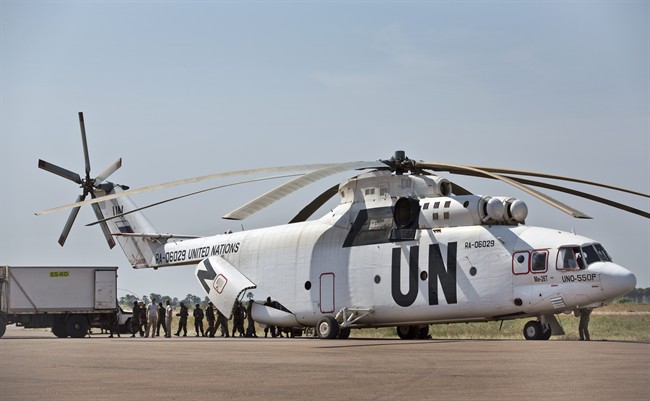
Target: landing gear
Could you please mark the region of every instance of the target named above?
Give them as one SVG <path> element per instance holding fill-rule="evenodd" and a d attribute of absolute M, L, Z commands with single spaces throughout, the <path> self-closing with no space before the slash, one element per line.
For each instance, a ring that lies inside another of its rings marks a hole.
<path fill-rule="evenodd" d="M 420 326 L 397 326 L 396 330 L 397 334 L 400 339 L 426 339 L 429 334 L 429 325 L 422 325 Z"/>
<path fill-rule="evenodd" d="M 548 325 L 544 325 L 541 321 L 528 321 L 524 327 L 523 332 L 524 336 L 526 340 L 547 340 L 551 337 L 552 333 L 551 329 Z"/>
<path fill-rule="evenodd" d="M 337 320 L 332 316 L 324 316 L 318 323 L 316 327 L 316 331 L 319 338 L 324 339 L 332 339 L 336 338 L 339 334 L 339 326 Z"/>

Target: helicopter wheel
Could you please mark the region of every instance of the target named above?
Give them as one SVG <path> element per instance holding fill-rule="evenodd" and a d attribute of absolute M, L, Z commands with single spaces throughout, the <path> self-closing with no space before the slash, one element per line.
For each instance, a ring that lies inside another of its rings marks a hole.
<path fill-rule="evenodd" d="M 543 339 L 544 334 L 541 322 L 537 321 L 528 321 L 524 327 L 523 332 L 524 336 L 526 340 L 538 340 Z M 550 329 L 549 332 L 550 334 Z"/>
<path fill-rule="evenodd" d="M 332 316 L 324 316 L 318 323 L 316 327 L 316 331 L 319 338 L 324 339 L 334 339 L 338 337 L 339 331 L 339 326 L 337 320 Z"/>
<path fill-rule="evenodd" d="M 339 333 L 337 337 L 339 339 L 348 339 L 350 335 L 351 331 L 351 330 L 348 326 L 347 328 L 343 328 L 339 330 Z"/>
<path fill-rule="evenodd" d="M 409 339 L 415 339 L 417 336 L 419 331 L 419 327 L 417 326 L 397 326 L 396 330 L 399 338 L 404 340 Z"/>

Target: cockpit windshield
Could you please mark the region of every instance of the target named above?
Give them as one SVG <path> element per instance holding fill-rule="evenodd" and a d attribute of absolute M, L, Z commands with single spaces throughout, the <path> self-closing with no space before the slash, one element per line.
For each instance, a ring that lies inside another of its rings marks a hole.
<path fill-rule="evenodd" d="M 579 246 L 563 247 L 558 250 L 557 267 L 558 270 L 573 269 L 586 269 L 590 265 L 596 262 L 602 261 L 605 262 L 612 262 L 611 258 L 602 245 L 597 243 L 578 247 Z"/>

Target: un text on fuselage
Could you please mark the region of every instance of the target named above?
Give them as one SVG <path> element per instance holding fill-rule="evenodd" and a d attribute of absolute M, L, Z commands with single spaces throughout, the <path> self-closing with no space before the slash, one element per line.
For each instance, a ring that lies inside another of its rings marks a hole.
<path fill-rule="evenodd" d="M 450 242 L 447 247 L 447 268 L 445 266 L 439 244 L 430 244 L 428 248 L 428 273 L 425 277 L 428 281 L 428 305 L 439 305 L 438 283 L 440 283 L 447 304 L 457 304 L 457 242 Z M 402 248 L 393 248 L 392 252 L 391 275 L 391 292 L 393 299 L 399 306 L 408 307 L 414 303 L 418 295 L 419 263 L 419 246 L 410 246 L 408 254 L 408 292 L 403 293 L 400 285 L 402 272 L 401 263 L 401 256 Z"/>

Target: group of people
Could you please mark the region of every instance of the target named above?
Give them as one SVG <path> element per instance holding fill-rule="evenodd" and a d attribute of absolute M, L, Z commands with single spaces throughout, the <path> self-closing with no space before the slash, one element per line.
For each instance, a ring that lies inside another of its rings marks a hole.
<path fill-rule="evenodd" d="M 170 300 L 166 301 L 165 307 L 154 298 L 146 307 L 142 301 L 134 301 L 133 308 L 133 314 L 131 322 L 131 337 L 135 337 L 138 332 L 142 338 L 161 336 L 161 327 L 166 339 L 172 336 L 172 319 L 174 315 Z M 217 309 L 212 302 L 209 302 L 204 312 L 199 303 L 195 305 L 192 314 L 194 321 L 195 337 L 214 337 L 219 329 L 221 337 L 231 337 L 228 325 L 228 318 Z M 254 301 L 250 300 L 246 308 L 241 301 L 236 301 L 233 310 L 233 318 L 232 337 L 258 337 L 256 332 L 255 325 L 251 312 Z M 179 319 L 178 327 L 174 335 L 187 337 L 187 322 L 189 315 L 189 307 L 180 301 L 180 311 L 175 314 Z M 268 326 L 264 329 L 266 338 L 270 329 L 272 337 L 276 337 L 276 327 Z M 273 305 L 269 297 L 265 305 Z M 207 327 L 204 327 L 204 319 L 207 320 Z M 283 337 L 281 332 L 278 328 L 279 337 Z"/>
<path fill-rule="evenodd" d="M 161 327 L 163 329 L 164 337 L 171 338 L 171 326 L 173 311 L 170 300 L 166 300 L 166 306 L 161 302 L 157 303 L 157 299 L 153 298 L 151 303 L 145 307 L 143 302 L 134 301 L 133 308 L 133 314 L 131 320 L 131 337 L 135 337 L 138 332 L 141 337 L 152 337 L 160 336 Z"/>

